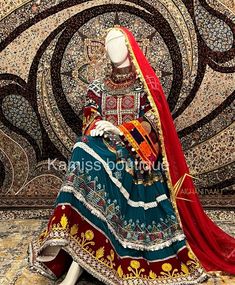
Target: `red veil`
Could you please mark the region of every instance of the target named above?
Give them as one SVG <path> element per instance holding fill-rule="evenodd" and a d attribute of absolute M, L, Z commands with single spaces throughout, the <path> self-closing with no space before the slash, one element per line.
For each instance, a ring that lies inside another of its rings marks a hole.
<path fill-rule="evenodd" d="M 123 27 L 114 27 L 121 31 L 125 36 L 128 49 L 133 63 L 136 69 L 137 74 L 144 85 L 148 98 L 157 118 L 162 152 L 164 161 L 168 166 L 167 174 L 168 186 L 171 191 L 171 197 L 176 213 L 185 233 L 188 242 L 192 250 L 199 260 L 204 268 L 208 271 L 222 271 L 235 274 L 235 239 L 224 232 L 217 226 L 213 223 L 203 210 L 201 205 L 188 169 L 181 146 L 165 96 L 159 80 L 137 43 L 134 37 L 130 31 Z"/>

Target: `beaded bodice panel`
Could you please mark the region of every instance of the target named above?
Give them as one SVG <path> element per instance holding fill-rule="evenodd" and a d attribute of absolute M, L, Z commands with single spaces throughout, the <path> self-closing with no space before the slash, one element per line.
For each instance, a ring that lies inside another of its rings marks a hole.
<path fill-rule="evenodd" d="M 108 121 L 114 124 L 115 125 L 119 125 L 125 122 L 131 121 L 132 120 L 138 118 L 139 114 L 140 104 L 140 98 L 139 94 L 133 94 L 133 93 L 122 95 L 123 94 L 117 95 L 112 95 L 107 93 L 103 93 L 102 96 L 102 105 L 101 103 L 102 115 L 103 119 Z"/>
<path fill-rule="evenodd" d="M 98 106 L 98 109 L 103 119 L 108 121 L 112 123 L 116 126 L 129 121 L 139 118 L 144 109 L 146 105 L 146 94 L 144 91 L 142 86 L 137 82 L 128 87 L 121 88 L 117 89 L 110 88 L 105 81 L 95 80 L 90 87 L 90 90 L 94 93 L 97 98 L 95 100 Z"/>

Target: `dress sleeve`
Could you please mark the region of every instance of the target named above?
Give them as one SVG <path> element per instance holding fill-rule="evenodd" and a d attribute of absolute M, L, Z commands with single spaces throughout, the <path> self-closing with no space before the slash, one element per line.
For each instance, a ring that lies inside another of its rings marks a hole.
<path fill-rule="evenodd" d="M 95 128 L 95 123 L 100 120 L 102 119 L 99 108 L 100 104 L 100 92 L 96 85 L 95 84 L 96 88 L 94 88 L 94 83 L 93 83 L 88 87 L 88 91 L 86 96 L 85 105 L 83 108 L 83 123 L 82 134 L 85 135 L 89 135 L 91 130 Z"/>
<path fill-rule="evenodd" d="M 136 157 L 136 158 L 140 160 L 150 167 L 154 165 L 160 153 L 160 146 L 158 138 L 157 121 L 154 113 L 147 99 L 147 96 L 145 96 L 145 103 L 141 98 L 141 109 L 139 118 L 131 121 L 130 122 L 126 122 L 118 126 L 118 127 L 121 132 L 121 138 L 127 147 Z"/>

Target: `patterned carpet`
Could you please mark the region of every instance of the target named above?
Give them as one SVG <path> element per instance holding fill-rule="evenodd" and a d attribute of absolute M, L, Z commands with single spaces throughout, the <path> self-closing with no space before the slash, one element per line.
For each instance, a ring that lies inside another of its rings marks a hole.
<path fill-rule="evenodd" d="M 18 210 L 16 211 L 0 211 L 1 222 L 0 225 L 0 285 L 50 285 L 57 284 L 39 275 L 29 271 L 27 265 L 27 247 L 30 241 L 40 233 L 47 223 L 47 218 L 50 213 L 50 210 L 45 210 L 23 211 Z M 235 211 L 216 211 L 210 210 L 208 212 L 209 216 L 227 232 L 233 235 L 235 234 Z M 230 285 L 235 284 L 235 277 L 229 276 L 222 276 L 216 275 L 209 279 L 208 282 L 202 284 L 215 285 L 220 285 L 225 284 Z M 82 276 L 81 276 L 77 285 L 102 285 L 102 283 L 98 281 L 88 274 L 85 271 Z"/>

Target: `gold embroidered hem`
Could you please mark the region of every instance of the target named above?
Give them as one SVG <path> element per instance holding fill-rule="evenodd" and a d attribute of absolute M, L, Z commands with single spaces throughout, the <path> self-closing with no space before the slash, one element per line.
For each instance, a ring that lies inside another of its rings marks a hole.
<path fill-rule="evenodd" d="M 92 224 L 84 217 L 68 205 L 59 205 L 55 210 L 54 214 L 51 218 L 49 228 L 43 232 L 38 240 L 33 242 L 30 246 L 30 265 L 32 269 L 52 279 L 57 279 L 56 274 L 53 274 L 49 268 L 54 262 L 59 263 L 59 255 L 53 260 L 47 263 L 40 262 L 37 258 L 43 254 L 43 250 L 49 246 L 60 246 L 64 254 L 66 254 L 79 264 L 86 270 L 101 281 L 108 285 L 144 285 L 158 285 L 162 284 L 173 285 L 182 285 L 199 284 L 207 278 L 207 276 L 202 269 L 192 253 L 185 246 L 177 252 L 177 256 L 170 256 L 164 259 L 150 261 L 144 257 L 134 258 L 130 255 L 120 256 L 116 251 L 114 246 L 103 232 L 93 224 Z M 70 223 L 74 221 L 77 223 Z"/>

